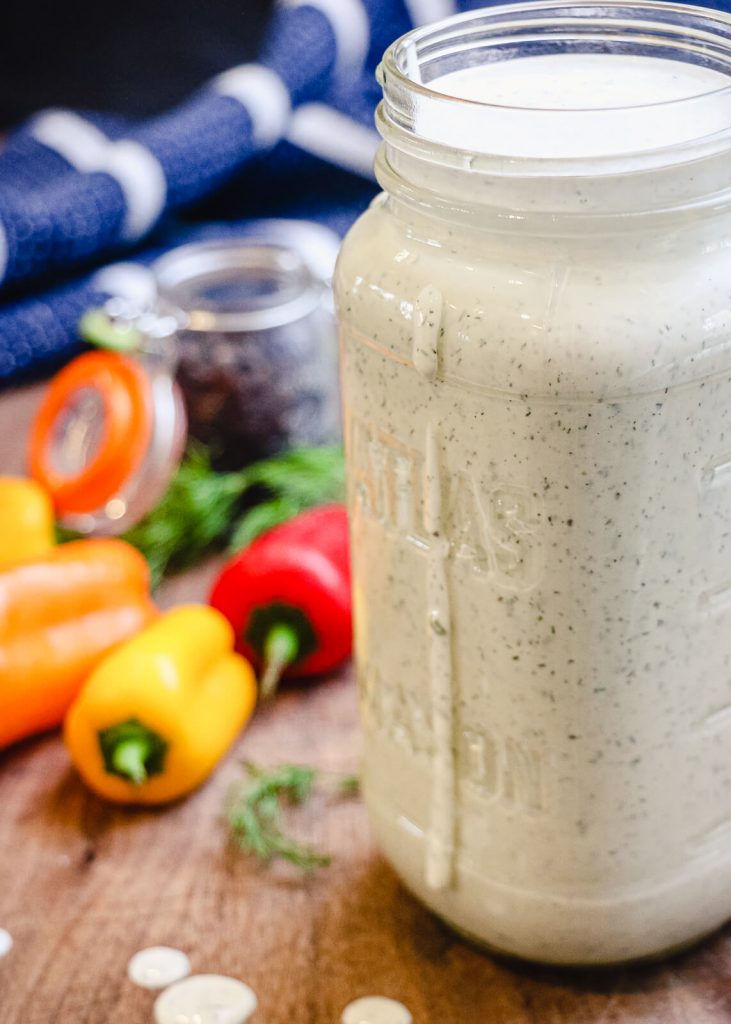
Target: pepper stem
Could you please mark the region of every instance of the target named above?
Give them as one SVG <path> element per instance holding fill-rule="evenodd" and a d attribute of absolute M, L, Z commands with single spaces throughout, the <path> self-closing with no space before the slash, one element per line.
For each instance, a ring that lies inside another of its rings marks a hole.
<path fill-rule="evenodd" d="M 111 758 L 113 766 L 117 774 L 125 777 L 135 785 L 140 785 L 147 780 L 148 775 L 145 762 L 151 751 L 150 743 L 144 737 L 140 736 L 124 740 L 115 747 Z"/>
<path fill-rule="evenodd" d="M 106 771 L 138 786 L 164 771 L 168 743 L 163 737 L 140 721 L 135 719 L 130 719 L 98 732 L 99 747 Z"/>
<path fill-rule="evenodd" d="M 283 673 L 297 658 L 300 650 L 300 639 L 296 630 L 288 624 L 280 623 L 271 627 L 266 636 L 263 647 L 263 670 L 260 682 L 260 697 L 263 701 L 271 698 L 275 693 Z"/>

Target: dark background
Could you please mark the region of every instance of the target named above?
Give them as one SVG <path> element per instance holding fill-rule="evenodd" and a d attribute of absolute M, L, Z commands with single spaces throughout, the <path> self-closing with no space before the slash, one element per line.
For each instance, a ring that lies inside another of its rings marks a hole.
<path fill-rule="evenodd" d="M 241 62 L 255 58 L 274 0 L 126 0 L 112 3 L 105 0 L 0 0 L 0 131 L 43 107 L 56 106 L 119 112 L 139 117 L 167 109 L 216 73 Z"/>

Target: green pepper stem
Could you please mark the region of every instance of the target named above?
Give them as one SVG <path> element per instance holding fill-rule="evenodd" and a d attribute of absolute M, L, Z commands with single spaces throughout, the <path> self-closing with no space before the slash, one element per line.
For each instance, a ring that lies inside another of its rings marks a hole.
<path fill-rule="evenodd" d="M 137 736 L 120 741 L 113 750 L 111 760 L 116 773 L 124 777 L 137 786 L 147 781 L 148 776 L 145 762 L 151 752 L 151 743 L 143 736 Z"/>
<path fill-rule="evenodd" d="M 275 693 L 283 673 L 297 658 L 300 650 L 300 639 L 296 630 L 289 625 L 281 623 L 271 627 L 266 636 L 263 647 L 263 669 L 260 682 L 260 699 L 269 700 Z"/>
<path fill-rule="evenodd" d="M 99 746 L 105 769 L 108 773 L 116 775 L 135 785 L 141 785 L 150 778 L 164 771 L 168 747 L 168 742 L 159 734 L 137 719 L 129 719 L 98 732 Z"/>

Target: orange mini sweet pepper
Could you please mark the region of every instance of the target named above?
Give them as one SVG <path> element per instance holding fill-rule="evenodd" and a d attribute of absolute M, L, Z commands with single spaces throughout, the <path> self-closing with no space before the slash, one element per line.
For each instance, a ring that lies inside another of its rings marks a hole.
<path fill-rule="evenodd" d="M 223 615 L 208 606 L 192 605 L 175 608 L 111 654 L 92 673 L 68 713 L 65 724 L 65 741 L 71 757 L 85 782 L 102 797 L 118 803 L 160 804 L 180 797 L 203 783 L 233 742 L 253 711 L 257 690 L 254 671 L 244 657 L 234 652 L 234 631 Z"/>
<path fill-rule="evenodd" d="M 145 559 L 132 547 L 121 540 L 99 539 L 72 542 L 55 547 L 47 555 L 0 571 L 0 747 L 58 725 L 88 674 L 106 653 L 150 623 L 156 612 L 149 596 L 149 575 Z"/>

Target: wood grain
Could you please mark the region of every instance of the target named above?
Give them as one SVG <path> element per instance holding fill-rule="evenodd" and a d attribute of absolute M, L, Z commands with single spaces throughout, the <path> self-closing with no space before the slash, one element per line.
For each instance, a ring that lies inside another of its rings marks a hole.
<path fill-rule="evenodd" d="M 16 946 L 0 964 L 0 1024 L 149 1024 L 154 996 L 130 984 L 125 973 L 127 960 L 139 947 L 170 943 L 188 952 L 195 970 L 226 973 L 245 979 L 259 993 L 260 1007 L 251 1024 L 338 1024 L 342 1006 L 361 994 L 380 993 L 401 999 L 421 1024 L 731 1024 L 731 928 L 687 954 L 661 966 L 578 974 L 498 962 L 459 940 L 407 894 L 374 848 L 363 808 L 358 801 L 332 803 L 323 798 L 296 815 L 299 833 L 333 853 L 333 866 L 306 882 L 285 869 L 263 873 L 229 845 L 220 814 L 227 787 L 239 774 L 238 759 L 243 756 L 267 762 L 294 760 L 350 771 L 357 763 L 359 744 L 353 683 L 348 673 L 310 688 L 283 692 L 273 707 L 258 714 L 236 749 L 206 787 L 186 801 L 157 812 L 108 808 L 86 791 L 75 776 L 56 735 L 28 742 L 0 756 L 0 924 L 12 933 Z M 8 393 L 0 398 L 0 472 L 21 469 L 23 437 L 37 391 Z M 215 565 L 170 584 L 164 602 L 204 598 Z"/>

